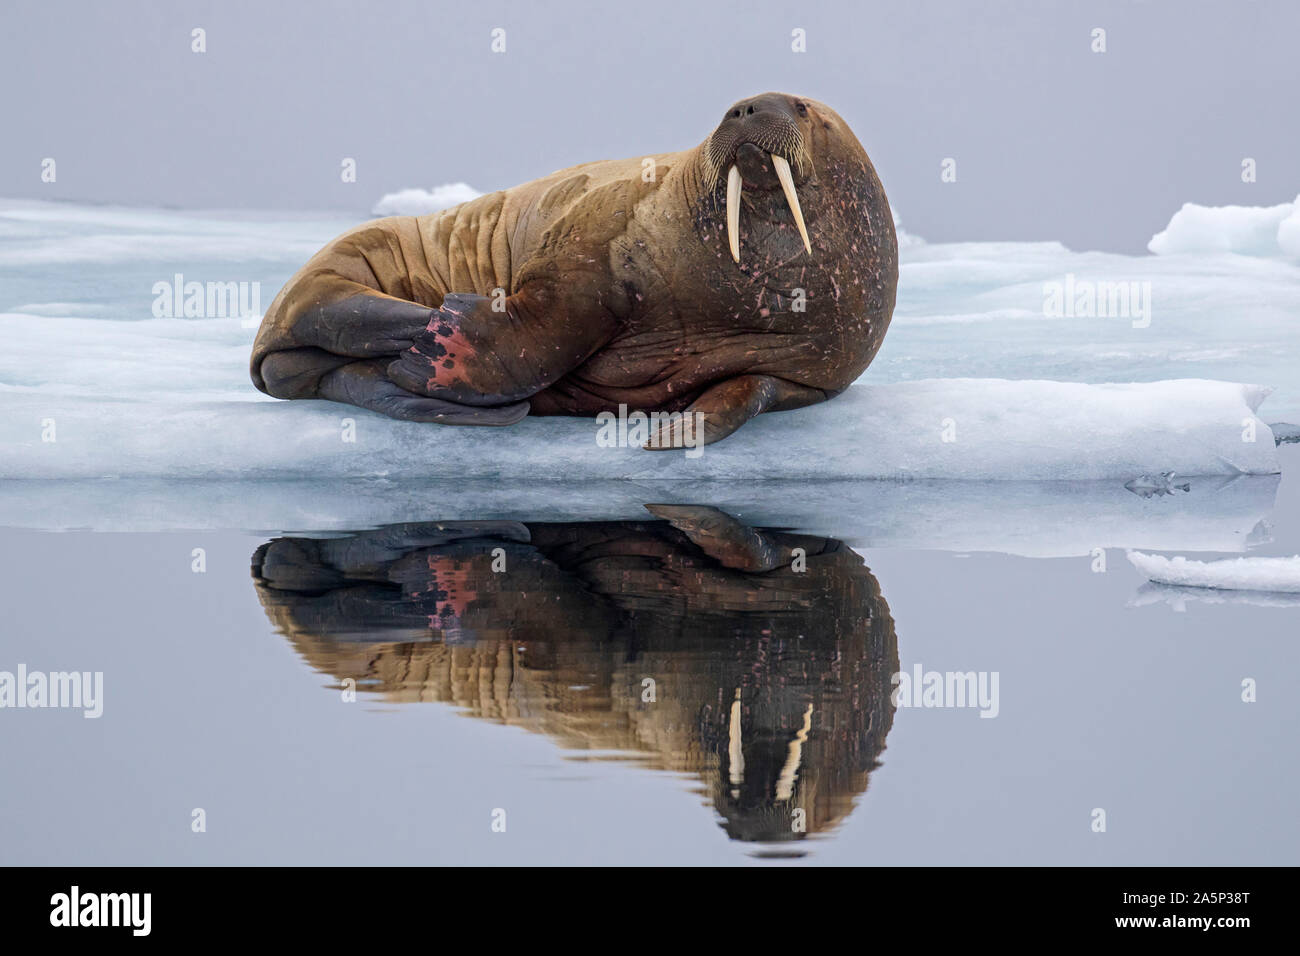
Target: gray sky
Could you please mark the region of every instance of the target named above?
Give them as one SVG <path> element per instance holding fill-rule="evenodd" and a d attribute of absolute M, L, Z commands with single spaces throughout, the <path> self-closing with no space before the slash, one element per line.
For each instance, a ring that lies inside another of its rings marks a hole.
<path fill-rule="evenodd" d="M 1263 205 L 1293 200 L 1300 189 L 1300 129 L 1295 122 L 1300 4 L 1283 0 L 1242 3 L 1178 0 L 1103 2 L 766 2 L 436 2 L 432 0 L 213 2 L 7 0 L 0 40 L 4 149 L 0 153 L 0 196 L 196 207 L 340 209 L 362 214 L 387 190 L 464 180 L 484 191 L 515 184 L 581 161 L 668 152 L 702 141 L 732 101 L 770 88 L 812 96 L 837 108 L 863 140 L 908 230 L 930 239 L 1060 239 L 1072 247 L 1138 251 L 1184 201 Z M 957 160 L 957 183 L 940 182 L 940 163 L 948 156 Z M 1241 183 L 1242 157 L 1257 160 L 1258 182 Z M 342 158 L 357 159 L 358 182 L 340 181 Z M 192 28 L 207 30 L 207 53 L 190 52 Z M 57 159 L 57 183 L 40 182 L 43 158 Z M 1094 27 L 1106 29 L 1107 53 L 1090 51 Z M 506 29 L 506 53 L 489 50 L 494 27 Z M 794 28 L 806 30 L 807 53 L 790 51 Z"/>

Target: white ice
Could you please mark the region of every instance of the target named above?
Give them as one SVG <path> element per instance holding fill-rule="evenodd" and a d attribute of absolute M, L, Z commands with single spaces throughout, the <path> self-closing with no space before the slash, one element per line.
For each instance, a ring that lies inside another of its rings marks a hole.
<path fill-rule="evenodd" d="M 0 201 L 0 476 L 11 478 L 174 477 L 235 479 L 365 476 L 523 478 L 946 478 L 1024 480 L 1130 479 L 1171 470 L 1181 476 L 1273 473 L 1279 467 L 1266 421 L 1300 420 L 1300 265 L 1283 259 L 1221 254 L 1136 257 L 1071 251 L 1056 243 L 927 243 L 910 236 L 902 245 L 898 308 L 881 353 L 857 385 L 828 404 L 762 417 L 693 461 L 680 453 L 600 448 L 590 420 L 530 419 L 509 429 L 458 429 L 400 423 L 345 405 L 267 400 L 248 380 L 247 359 L 258 318 L 153 318 L 154 286 L 181 273 L 186 281 L 258 282 L 264 309 L 282 283 L 317 249 L 352 223 L 345 219 L 244 212 L 184 212 L 28 201 Z M 1149 325 L 1120 316 L 1053 318 L 1044 316 L 1045 288 L 1069 275 L 1079 282 L 1151 282 Z M 344 418 L 356 422 L 356 442 L 343 442 Z"/>
<path fill-rule="evenodd" d="M 1127 555 L 1131 563 L 1151 581 L 1169 585 L 1226 590 L 1242 590 L 1290 593 L 1300 593 L 1300 555 L 1289 557 L 1245 557 L 1206 561 L 1193 560 L 1181 555 L 1172 558 L 1130 550 Z"/>
<path fill-rule="evenodd" d="M 478 198 L 482 193 L 462 181 L 438 186 L 432 189 L 408 188 L 386 194 L 371 208 L 374 216 L 417 216 L 439 211 Z"/>
<path fill-rule="evenodd" d="M 34 385 L 0 385 L 6 412 L 0 420 L 0 478 L 104 477 L 287 478 L 304 476 L 583 479 L 906 479 L 1123 480 L 1164 470 L 1186 475 L 1268 475 L 1280 471 L 1272 434 L 1254 412 L 1266 389 L 1197 379 L 1130 385 L 963 379 L 877 385 L 857 384 L 829 403 L 757 418 L 724 442 L 694 452 L 601 446 L 602 436 L 616 437 L 614 429 L 585 418 L 529 418 L 507 429 L 460 428 L 401 422 L 336 403 L 257 401 L 251 387 L 234 387 L 248 352 L 236 319 L 229 334 L 196 339 L 183 333 L 184 320 L 149 320 L 151 335 L 117 333 L 73 354 L 58 367 L 59 378 Z M 10 322 L 6 335 L 24 344 L 18 361 L 38 362 L 65 346 L 30 323 Z M 63 332 L 81 337 L 92 320 L 66 319 Z"/>
<path fill-rule="evenodd" d="M 1147 246 L 1156 255 L 1235 253 L 1252 256 L 1279 256 L 1300 257 L 1300 196 L 1297 201 L 1268 207 L 1237 206 L 1209 207 L 1187 202 L 1172 218 L 1166 229 L 1156 234 Z"/>

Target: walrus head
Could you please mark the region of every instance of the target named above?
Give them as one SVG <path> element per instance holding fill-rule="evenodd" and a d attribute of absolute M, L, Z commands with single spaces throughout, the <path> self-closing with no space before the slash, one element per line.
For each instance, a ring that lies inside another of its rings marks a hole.
<path fill-rule="evenodd" d="M 781 192 L 788 212 L 800 234 L 806 252 L 811 256 L 812 250 L 798 189 L 815 173 L 812 150 L 817 128 L 829 129 L 830 111 L 815 101 L 786 94 L 769 92 L 734 103 L 702 148 L 702 179 L 705 191 L 712 194 L 724 180 L 728 243 L 733 260 L 740 262 L 740 212 L 743 190 L 752 194 Z M 752 213 L 759 205 L 750 203 Z"/>

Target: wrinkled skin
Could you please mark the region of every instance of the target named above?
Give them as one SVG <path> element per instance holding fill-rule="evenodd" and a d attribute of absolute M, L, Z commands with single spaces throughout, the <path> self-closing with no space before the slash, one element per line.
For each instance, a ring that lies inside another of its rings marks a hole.
<path fill-rule="evenodd" d="M 805 406 L 834 397 L 860 375 L 878 351 L 893 312 L 897 278 L 897 244 L 888 202 L 868 156 L 842 119 L 823 103 L 770 92 L 735 104 L 711 136 L 694 149 L 659 157 L 587 163 L 429 216 L 386 218 L 360 226 L 335 239 L 290 280 L 267 311 L 254 346 L 250 373 L 257 387 L 276 397 L 339 400 L 403 419 L 451 424 L 508 425 L 527 415 L 593 415 L 626 404 L 630 410 L 704 413 L 704 442 L 721 440 L 760 412 Z M 733 164 L 744 182 L 739 194 L 739 263 L 729 251 L 726 209 L 728 173 Z M 806 251 L 771 156 L 787 159 L 811 247 Z"/>

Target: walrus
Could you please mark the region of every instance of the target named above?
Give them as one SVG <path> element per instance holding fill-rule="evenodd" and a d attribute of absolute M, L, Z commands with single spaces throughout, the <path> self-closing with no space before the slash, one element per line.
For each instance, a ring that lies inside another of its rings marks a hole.
<path fill-rule="evenodd" d="M 860 376 L 880 348 L 896 303 L 897 241 L 886 195 L 866 151 L 834 110 L 809 98 L 770 92 L 734 103 L 715 130 L 697 147 L 663 156 L 587 163 L 429 215 L 378 219 L 343 233 L 315 255 L 280 291 L 262 321 L 250 358 L 252 382 L 274 398 L 341 401 L 403 420 L 461 425 L 511 425 L 529 414 L 587 416 L 627 409 L 677 415 L 646 443 L 651 448 L 717 442 L 760 413 L 802 407 L 833 398 Z M 693 438 L 680 432 L 698 420 L 702 432 Z"/>
<path fill-rule="evenodd" d="M 848 814 L 878 767 L 894 717 L 891 677 L 900 669 L 894 621 L 877 579 L 855 551 L 838 539 L 747 525 L 713 506 L 656 503 L 645 507 L 656 520 L 411 522 L 329 538 L 285 536 L 266 541 L 251 558 L 254 587 L 269 618 L 310 666 L 337 682 L 389 702 L 445 702 L 473 716 L 546 734 L 566 749 L 626 754 L 639 764 L 699 778 L 731 838 L 760 842 L 797 841 L 832 828 Z"/>

